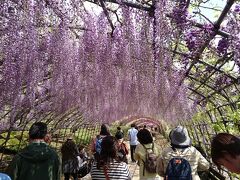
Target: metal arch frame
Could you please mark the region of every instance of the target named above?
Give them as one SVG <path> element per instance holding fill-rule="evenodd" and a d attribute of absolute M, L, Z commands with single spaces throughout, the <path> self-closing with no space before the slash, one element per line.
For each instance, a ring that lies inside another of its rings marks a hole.
<path fill-rule="evenodd" d="M 224 98 L 228 103 L 229 101 L 229 104 L 232 109 L 236 109 L 236 105 L 235 107 L 234 102 L 229 96 L 226 92 L 224 93 L 221 92 L 221 90 L 217 90 L 213 87 L 208 84 L 204 84 L 206 83 L 200 85 L 203 85 L 212 90 L 213 90 L 213 92 L 209 92 L 207 93 L 212 93 L 212 96 L 202 96 L 202 99 L 198 101 L 200 102 L 198 103 L 204 102 L 202 101 L 207 100 L 214 97 L 213 96 L 213 95 L 218 94 Z M 203 93 L 198 91 L 200 89 L 198 88 L 189 88 L 187 89 L 191 90 L 194 94 L 190 94 L 189 97 L 195 94 L 197 93 L 195 92 L 197 92 L 203 95 Z M 202 81 L 189 75 L 188 74 L 188 78 L 200 83 L 202 83 Z M 233 85 L 235 84 L 230 84 Z M 225 85 L 224 87 L 226 87 Z"/>
<path fill-rule="evenodd" d="M 134 123 L 135 121 L 141 119 L 139 120 L 144 119 L 146 121 L 148 121 L 155 124 L 161 124 L 159 120 L 158 122 L 158 120 L 151 117 L 141 116 L 132 116 L 125 118 L 119 121 L 121 124 L 129 124 L 130 122 Z"/>
<path fill-rule="evenodd" d="M 119 121 L 119 123 L 123 125 L 128 125 L 126 124 L 130 125 L 130 123 L 135 123 L 136 125 L 139 124 L 147 124 L 148 121 L 149 122 L 153 124 L 158 127 L 158 130 L 162 133 L 164 133 L 164 127 L 162 123 L 161 124 L 161 120 L 158 120 L 151 117 L 141 116 L 131 116 L 127 118 L 125 118 Z M 144 123 L 145 121 L 146 123 Z"/>

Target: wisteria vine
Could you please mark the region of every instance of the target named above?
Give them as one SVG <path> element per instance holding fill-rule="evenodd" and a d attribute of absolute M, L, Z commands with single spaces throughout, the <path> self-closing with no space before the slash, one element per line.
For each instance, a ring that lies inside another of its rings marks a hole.
<path fill-rule="evenodd" d="M 188 14 L 188 7 L 187 2 L 176 3 L 166 0 L 157 1 L 150 5 L 148 10 L 139 9 L 120 1 L 116 1 L 112 11 L 106 6 L 109 11 L 89 12 L 84 1 L 78 0 L 72 0 L 64 2 L 59 0 L 48 0 L 16 1 L 4 0 L 0 7 L 1 24 L 0 29 L 0 109 L 1 121 L 0 129 L 15 128 L 27 122 L 42 119 L 50 111 L 53 119 L 76 108 L 80 113 L 80 117 L 89 121 L 110 122 L 129 116 L 139 115 L 152 117 L 170 122 L 189 119 L 192 111 L 192 104 L 187 97 L 187 85 L 180 83 L 185 77 L 185 71 L 174 64 L 173 52 L 169 50 L 179 36 L 179 31 L 182 37 L 182 41 L 186 46 L 182 61 L 186 69 L 190 61 L 189 57 L 194 57 L 194 53 L 206 40 L 214 29 L 207 24 L 200 28 L 192 26 L 191 19 Z M 231 33 L 230 37 L 223 37 L 216 46 L 218 55 L 221 56 L 230 51 L 234 51 L 234 60 L 239 69 L 240 50 L 239 27 L 239 6 L 237 3 L 232 13 L 232 18 L 228 20 L 228 26 L 222 29 Z M 72 118 L 71 121 L 76 122 L 80 120 Z M 108 22 L 112 19 L 112 24 Z"/>

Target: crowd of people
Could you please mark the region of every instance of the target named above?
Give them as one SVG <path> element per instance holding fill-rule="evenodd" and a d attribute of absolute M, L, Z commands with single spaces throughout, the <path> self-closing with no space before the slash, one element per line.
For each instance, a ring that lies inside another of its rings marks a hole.
<path fill-rule="evenodd" d="M 90 145 L 91 154 L 87 154 L 85 150 L 84 146 L 78 146 L 74 141 L 73 135 L 71 133 L 61 147 L 61 160 L 55 150 L 48 145 L 51 139 L 48 133 L 46 124 L 42 122 L 36 122 L 29 128 L 29 137 L 30 143 L 20 152 L 12 160 L 7 170 L 7 174 L 0 173 L 0 180 L 2 176 L 7 180 L 60 180 L 63 173 L 64 180 L 72 178 L 76 180 L 90 173 L 91 179 L 96 180 L 128 180 L 132 178 L 128 165 L 128 156 L 130 152 L 131 163 L 136 163 L 140 166 L 139 173 L 140 180 L 178 179 L 180 176 L 186 179 L 199 180 L 198 171 L 207 171 L 210 166 L 209 161 L 193 146 L 186 127 L 178 126 L 172 129 L 169 135 L 170 142 L 170 146 L 166 147 L 162 150 L 155 142 L 150 131 L 145 127 L 141 129 L 136 129 L 133 123 L 125 136 L 120 126 L 118 127 L 115 136 L 111 135 L 109 128 L 107 124 L 102 124 L 100 132 L 92 141 Z M 211 148 L 211 153 L 212 161 L 218 168 L 223 167 L 227 168 L 231 172 L 240 174 L 240 139 L 233 135 L 226 133 L 219 133 L 212 139 Z M 129 148 L 125 140 L 129 140 L 130 148 Z M 90 164 L 88 159 L 93 159 Z"/>

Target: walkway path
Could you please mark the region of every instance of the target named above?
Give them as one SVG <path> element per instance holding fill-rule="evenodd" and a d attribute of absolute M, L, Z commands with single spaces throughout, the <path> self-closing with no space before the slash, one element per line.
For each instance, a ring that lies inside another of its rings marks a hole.
<path fill-rule="evenodd" d="M 129 169 L 132 176 L 132 180 L 139 180 L 139 166 L 135 163 L 130 162 L 128 165 L 129 165 Z"/>
<path fill-rule="evenodd" d="M 128 155 L 128 160 L 129 164 L 128 164 L 131 175 L 132 176 L 132 180 L 139 180 L 139 166 L 135 163 L 131 162 L 130 155 Z M 161 135 L 157 135 L 155 142 L 161 147 L 162 150 L 168 143 L 166 139 L 162 136 Z M 91 180 L 91 177 L 89 173 L 88 175 L 81 179 L 82 180 Z M 126 141 L 127 146 L 129 147 L 129 141 Z M 62 180 L 64 179 L 63 177 Z"/>

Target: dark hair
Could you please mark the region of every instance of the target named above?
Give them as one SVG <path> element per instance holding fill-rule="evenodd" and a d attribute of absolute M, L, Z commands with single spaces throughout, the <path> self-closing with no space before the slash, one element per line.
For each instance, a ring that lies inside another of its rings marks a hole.
<path fill-rule="evenodd" d="M 100 135 L 108 135 L 106 136 L 110 135 L 110 133 L 109 126 L 106 124 L 102 124 L 101 126 Z"/>
<path fill-rule="evenodd" d="M 131 125 L 131 127 L 135 127 L 136 126 L 133 122 Z"/>
<path fill-rule="evenodd" d="M 233 135 L 226 133 L 219 133 L 212 139 L 211 146 L 211 151 L 212 161 L 218 166 L 220 166 L 219 161 L 220 159 L 224 159 L 225 155 L 228 154 L 235 158 L 238 155 L 240 155 L 240 139 Z"/>
<path fill-rule="evenodd" d="M 115 138 L 118 140 L 123 138 L 124 136 L 122 132 L 118 132 L 115 134 Z"/>
<path fill-rule="evenodd" d="M 29 130 L 29 138 L 32 139 L 42 139 L 46 136 L 47 132 L 47 124 L 42 122 L 37 122 L 33 123 Z"/>
<path fill-rule="evenodd" d="M 113 162 L 114 159 L 117 160 L 117 143 L 115 137 L 111 136 L 107 136 L 102 139 L 101 148 L 101 150 L 99 158 L 97 160 L 97 168 L 100 169 L 100 167 L 107 166 L 109 166 L 110 162 Z"/>
<path fill-rule="evenodd" d="M 73 140 L 71 139 L 69 139 L 62 145 L 61 150 L 62 156 L 62 160 L 65 161 L 71 159 L 75 159 L 79 153 L 78 150 L 77 146 Z"/>
<path fill-rule="evenodd" d="M 145 129 L 140 129 L 142 130 L 138 131 L 137 135 L 138 141 L 142 144 L 148 144 L 153 142 L 153 139 L 151 134 L 149 130 Z"/>
<path fill-rule="evenodd" d="M 84 145 L 80 144 L 78 147 L 79 151 L 81 151 L 86 147 Z"/>
<path fill-rule="evenodd" d="M 145 125 L 143 126 L 144 130 L 147 126 Z"/>

